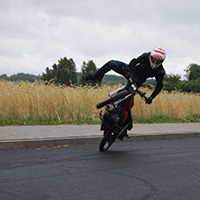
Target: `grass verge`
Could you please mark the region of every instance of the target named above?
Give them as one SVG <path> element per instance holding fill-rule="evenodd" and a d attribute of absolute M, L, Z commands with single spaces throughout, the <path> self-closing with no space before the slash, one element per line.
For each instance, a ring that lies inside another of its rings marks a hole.
<path fill-rule="evenodd" d="M 100 124 L 101 122 L 100 120 L 96 120 L 88 119 L 84 121 L 79 120 L 73 121 L 46 121 L 41 119 L 37 121 L 29 120 L 17 119 L 19 120 L 11 120 L 7 119 L 6 121 L 0 121 L 0 126 L 5 126 L 9 125 L 13 126 L 30 125 L 80 125 L 87 124 L 91 125 Z M 172 117 L 164 116 L 156 115 L 158 116 L 153 116 L 149 118 L 135 117 L 133 117 L 133 123 L 141 123 L 139 124 L 148 123 L 193 123 L 200 123 L 200 116 L 195 115 L 195 116 L 182 119 Z"/>

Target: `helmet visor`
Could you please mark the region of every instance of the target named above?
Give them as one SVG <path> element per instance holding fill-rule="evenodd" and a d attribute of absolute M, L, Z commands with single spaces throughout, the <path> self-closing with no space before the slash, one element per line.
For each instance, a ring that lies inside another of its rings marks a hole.
<path fill-rule="evenodd" d="M 162 63 L 164 61 L 161 59 L 157 59 L 159 58 L 153 57 L 151 56 L 152 63 L 157 64 L 155 65 Z"/>

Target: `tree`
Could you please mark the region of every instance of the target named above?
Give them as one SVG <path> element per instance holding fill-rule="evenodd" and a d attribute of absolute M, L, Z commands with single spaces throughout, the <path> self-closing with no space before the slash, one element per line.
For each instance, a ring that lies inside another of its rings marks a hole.
<path fill-rule="evenodd" d="M 9 80 L 9 78 L 6 74 L 2 74 L 1 76 L 0 74 L 0 79 Z"/>
<path fill-rule="evenodd" d="M 189 92 L 200 93 L 200 80 L 193 80 L 189 81 L 181 81 L 180 86 L 180 91 L 185 92 Z"/>
<path fill-rule="evenodd" d="M 187 70 L 183 70 L 186 71 L 186 77 L 189 81 L 194 80 L 200 80 L 200 65 L 196 64 L 192 63 L 194 64 L 189 64 L 186 69 Z"/>
<path fill-rule="evenodd" d="M 82 65 L 81 71 L 83 76 L 85 76 L 95 73 L 97 70 L 97 68 L 94 62 L 92 61 L 94 60 L 89 60 L 87 64 L 85 61 L 84 61 Z M 96 84 L 95 82 L 89 81 L 88 80 L 87 84 L 91 84 L 92 85 Z M 84 85 L 86 85 L 86 82 L 83 80 L 81 80 L 81 84 Z"/>
<path fill-rule="evenodd" d="M 169 74 L 171 75 L 166 75 L 164 81 L 164 89 L 170 92 L 170 91 L 174 90 L 178 90 L 179 88 L 179 87 L 181 80 L 180 81 L 181 77 L 180 75 Z"/>
<path fill-rule="evenodd" d="M 59 60 L 58 63 L 58 65 L 54 64 L 52 67 L 52 69 L 46 68 L 46 73 L 43 73 L 42 76 L 42 80 L 47 81 L 52 81 L 56 83 L 57 84 L 64 84 L 66 85 L 77 84 L 77 79 L 76 66 L 72 58 L 68 59 L 65 56 L 64 58 Z"/>

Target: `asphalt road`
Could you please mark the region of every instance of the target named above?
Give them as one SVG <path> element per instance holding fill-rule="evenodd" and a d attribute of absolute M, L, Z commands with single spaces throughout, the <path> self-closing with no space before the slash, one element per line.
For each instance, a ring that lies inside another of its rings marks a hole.
<path fill-rule="evenodd" d="M 112 146 L 110 150 L 104 153 L 98 152 L 98 145 L 82 145 L 67 147 L 40 149 L 30 149 L 4 150 L 0 151 L 0 200 L 22 200 L 26 199 L 43 200 L 47 199 L 92 200 L 108 200 L 112 199 L 119 200 L 123 199 L 144 200 L 150 199 L 161 200 L 175 200 L 196 200 L 200 199 L 200 139 L 184 139 L 182 140 L 171 140 L 146 142 L 116 143 Z"/>

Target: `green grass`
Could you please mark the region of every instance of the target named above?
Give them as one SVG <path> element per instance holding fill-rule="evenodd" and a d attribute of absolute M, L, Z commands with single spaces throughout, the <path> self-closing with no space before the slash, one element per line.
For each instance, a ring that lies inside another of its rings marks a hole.
<path fill-rule="evenodd" d="M 85 121 L 76 120 L 78 121 L 51 121 L 43 120 L 41 119 L 37 121 L 29 120 L 17 119 L 19 120 L 12 120 L 6 119 L 8 120 L 0 121 L 0 126 L 4 126 L 9 125 L 13 126 L 28 125 L 58 125 L 69 124 L 73 125 L 92 124 L 99 124 L 102 122 L 99 120 L 86 119 Z M 133 123 L 141 123 L 139 124 L 146 123 L 189 123 L 193 122 L 196 123 L 200 123 L 200 116 L 198 115 L 194 116 L 190 118 L 181 119 L 177 118 L 174 118 L 166 116 L 161 116 L 157 115 L 159 116 L 154 116 L 150 118 L 145 118 L 133 117 Z"/>
<path fill-rule="evenodd" d="M 81 121 L 54 121 L 38 120 L 39 121 L 27 120 L 20 119 L 16 120 L 12 120 L 0 121 L 0 126 L 5 126 L 9 125 L 13 126 L 34 125 L 58 125 L 69 124 L 74 125 L 91 124 L 100 124 L 100 121 L 91 120 Z"/>
<path fill-rule="evenodd" d="M 146 118 L 146 119 L 144 118 L 134 117 L 133 120 L 134 123 L 185 123 L 189 122 L 188 123 L 192 121 L 189 119 L 182 119 L 171 117 L 165 116 L 161 116 L 157 115 L 159 116 L 154 116 L 150 118 Z M 199 121 L 200 123 L 200 119 L 199 117 Z"/>

